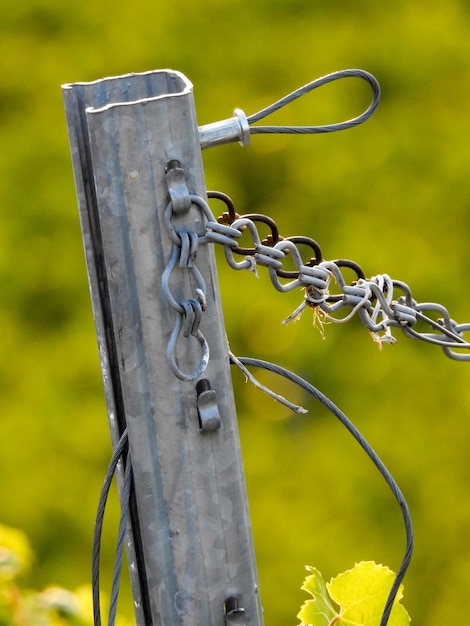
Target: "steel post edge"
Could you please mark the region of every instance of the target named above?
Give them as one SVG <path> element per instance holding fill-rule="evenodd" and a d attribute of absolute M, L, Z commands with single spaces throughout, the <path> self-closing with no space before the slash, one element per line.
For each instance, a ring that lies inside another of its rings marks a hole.
<path fill-rule="evenodd" d="M 86 264 L 91 301 L 96 332 L 102 377 L 112 444 L 116 446 L 126 426 L 116 359 L 115 345 L 112 340 L 113 330 L 109 304 L 108 283 L 103 258 L 103 250 L 90 144 L 86 119 L 86 108 L 94 103 L 104 103 L 112 98 L 121 99 L 121 90 L 118 83 L 110 82 L 108 88 L 103 80 L 86 83 L 64 84 L 62 88 L 73 171 Z M 139 537 L 133 538 L 138 531 L 138 517 L 136 513 L 135 500 L 130 505 L 130 516 L 126 536 L 126 548 L 131 580 L 135 614 L 137 626 L 145 626 L 149 623 L 150 609 L 146 593 L 145 572 L 139 565 L 139 559 L 137 553 L 141 547 Z M 117 469 L 118 490 L 121 494 L 123 486 L 123 468 L 121 462 Z"/>
<path fill-rule="evenodd" d="M 129 544 L 136 571 L 131 573 L 139 623 L 152 624 L 223 626 L 224 622 L 261 626 L 262 615 L 224 325 L 213 251 L 210 245 L 201 246 L 196 262 L 207 286 L 207 309 L 202 315 L 201 329 L 210 347 L 210 358 L 205 375 L 215 392 L 222 426 L 213 432 L 201 432 L 198 419 L 196 383 L 180 381 L 171 371 L 165 354 L 175 315 L 162 293 L 160 280 L 172 248 L 163 220 L 163 212 L 169 200 L 164 168 L 169 161 L 178 160 L 184 170 L 189 193 L 206 198 L 199 135 L 191 83 L 180 73 L 164 70 L 68 85 L 63 88 L 88 272 L 111 432 L 114 441 L 127 426 L 134 476 L 135 506 L 130 519 Z M 191 370 L 199 358 L 197 342 L 191 337 L 178 342 L 178 360 Z M 183 274 L 176 273 L 173 286 L 184 298 L 191 286 Z M 202 219 L 191 209 L 194 230 L 203 228 Z M 226 611 L 227 603 L 237 602 L 238 611 Z"/>

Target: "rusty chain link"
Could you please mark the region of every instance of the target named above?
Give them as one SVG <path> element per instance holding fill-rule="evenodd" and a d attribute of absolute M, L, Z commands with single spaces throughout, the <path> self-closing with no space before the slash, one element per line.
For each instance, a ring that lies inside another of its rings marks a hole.
<path fill-rule="evenodd" d="M 404 282 L 392 279 L 386 274 L 366 278 L 362 268 L 355 262 L 343 259 L 324 261 L 319 243 L 308 237 L 299 236 L 282 238 L 273 219 L 261 214 L 238 215 L 230 197 L 220 192 L 208 192 L 208 197 L 222 201 L 228 209 L 217 219 L 208 216 L 205 235 L 200 241 L 222 244 L 228 265 L 236 270 L 247 269 L 255 272 L 258 266 L 266 267 L 275 290 L 286 292 L 299 288 L 304 288 L 304 300 L 294 312 L 286 318 L 285 323 L 297 318 L 307 306 L 312 309 L 320 326 L 325 322 L 345 323 L 356 314 L 380 346 L 384 343 L 396 343 L 391 328 L 399 328 L 406 336 L 440 346 L 451 359 L 470 361 L 470 344 L 463 335 L 470 330 L 470 323 L 459 324 L 453 320 L 444 306 L 434 303 L 419 303 L 413 298 L 411 290 Z M 244 232 L 252 239 L 252 247 L 240 247 L 238 241 Z M 262 240 L 256 223 L 262 223 L 270 228 L 270 234 Z M 304 263 L 299 246 L 309 247 L 314 254 Z M 356 279 L 349 285 L 344 275 L 345 270 L 354 272 Z M 286 270 L 284 262 L 288 255 L 296 270 Z M 234 255 L 244 256 L 243 260 L 237 261 Z"/>

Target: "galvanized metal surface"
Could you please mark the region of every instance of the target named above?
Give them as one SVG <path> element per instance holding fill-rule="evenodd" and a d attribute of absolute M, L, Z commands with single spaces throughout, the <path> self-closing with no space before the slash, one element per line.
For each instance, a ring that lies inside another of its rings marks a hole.
<path fill-rule="evenodd" d="M 63 87 L 81 219 L 112 437 L 114 442 L 127 425 L 134 476 L 136 507 L 131 511 L 130 556 L 138 624 L 194 624 L 222 626 L 224 621 L 260 625 L 262 619 L 226 341 L 213 253 L 208 244 L 200 249 L 197 262 L 206 284 L 207 309 L 202 316 L 201 329 L 210 347 L 210 359 L 204 375 L 215 393 L 217 408 L 200 397 L 208 389 L 196 391 L 196 382 L 181 381 L 173 374 L 166 355 L 175 314 L 162 294 L 161 278 L 173 245 L 164 227 L 163 213 L 169 199 L 164 168 L 170 160 L 180 161 L 189 193 L 206 198 L 198 131 L 191 84 L 178 72 L 158 71 Z M 200 358 L 194 336 L 177 342 L 177 359 L 192 371 Z M 171 288 L 184 298 L 190 286 L 184 272 L 175 271 Z M 198 212 L 182 210 L 181 220 L 192 220 L 192 228 L 202 234 L 204 226 Z M 238 609 L 224 614 L 225 607 L 236 602 Z M 220 427 L 214 427 L 219 415 Z"/>
<path fill-rule="evenodd" d="M 237 141 L 243 146 L 249 145 L 250 141 L 250 127 L 245 113 L 240 109 L 235 109 L 234 114 L 232 118 L 212 123 L 199 127 L 199 133 L 201 148 L 203 149 L 214 146 Z"/>

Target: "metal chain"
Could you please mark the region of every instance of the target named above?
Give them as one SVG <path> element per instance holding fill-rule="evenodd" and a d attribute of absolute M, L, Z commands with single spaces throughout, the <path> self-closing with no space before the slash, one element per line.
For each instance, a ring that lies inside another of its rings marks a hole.
<path fill-rule="evenodd" d="M 222 244 L 228 264 L 235 270 L 247 269 L 255 272 L 258 266 L 266 267 L 275 290 L 286 292 L 300 288 L 304 289 L 304 300 L 296 310 L 284 320 L 284 324 L 298 318 L 306 307 L 312 308 L 320 329 L 325 322 L 343 323 L 349 321 L 356 313 L 380 347 L 385 343 L 395 343 L 391 328 L 399 328 L 406 336 L 441 346 L 448 357 L 457 360 L 470 361 L 470 344 L 463 336 L 470 328 L 470 323 L 459 324 L 451 318 L 446 308 L 437 303 L 418 303 L 413 297 L 410 288 L 404 282 L 391 279 L 386 273 L 367 279 L 359 264 L 345 259 L 324 261 L 319 243 L 308 237 L 281 237 L 274 221 L 270 217 L 260 214 L 238 215 L 229 196 L 220 192 L 208 192 L 208 197 L 223 201 L 228 210 L 216 220 L 209 211 L 205 211 L 207 219 L 205 236 L 199 239 L 199 243 L 209 242 Z M 263 223 L 270 228 L 271 234 L 262 241 L 256 223 Z M 238 241 L 245 232 L 253 240 L 250 248 L 240 247 Z M 315 255 L 304 262 L 299 246 L 308 246 Z M 354 272 L 357 279 L 349 285 L 344 275 L 345 270 Z M 284 262 L 288 255 L 295 266 L 295 270 L 287 270 Z M 244 256 L 240 262 L 235 259 L 234 254 Z"/>
<path fill-rule="evenodd" d="M 313 310 L 317 324 L 322 331 L 324 322 L 345 323 L 356 314 L 378 344 L 397 342 L 391 331 L 397 327 L 408 337 L 440 346 L 451 359 L 470 361 L 470 344 L 464 336 L 470 329 L 470 323 L 459 324 L 453 320 L 445 307 L 436 303 L 420 303 L 415 300 L 408 285 L 385 274 L 377 275 L 367 279 L 360 265 L 350 260 L 343 259 L 324 261 L 320 245 L 312 238 L 304 236 L 282 237 L 274 220 L 264 214 L 237 214 L 232 200 L 225 193 L 208 191 L 208 197 L 222 201 L 228 210 L 216 219 L 206 201 L 199 196 L 188 193 L 180 177 L 175 183 L 175 172 L 182 171 L 177 163 L 168 168 L 170 199 L 164 213 L 164 221 L 173 245 L 171 256 L 162 276 L 163 293 L 177 316 L 167 349 L 167 359 L 174 374 L 184 381 L 193 381 L 205 371 L 209 360 L 209 348 L 205 338 L 199 329 L 202 313 L 206 307 L 206 289 L 204 280 L 195 263 L 200 244 L 215 243 L 223 246 L 226 260 L 232 269 L 256 271 L 258 266 L 266 266 L 272 284 L 277 291 L 286 292 L 301 288 L 305 291 L 303 302 L 282 323 L 286 323 L 298 318 L 307 307 Z M 201 346 L 202 354 L 199 364 L 192 373 L 184 373 L 177 363 L 176 345 L 181 333 L 186 339 L 193 335 Z M 180 206 L 197 208 L 205 220 L 205 231 L 202 236 L 187 227 L 176 229 L 172 220 L 175 214 L 181 215 Z M 177 300 L 170 287 L 170 276 L 177 267 L 186 271 L 195 288 L 193 297 Z M 257 223 L 267 225 L 271 234 L 262 240 Z M 252 244 L 249 248 L 238 245 L 243 233 L 251 239 Z M 300 247 L 308 247 L 314 255 L 304 262 Z M 344 273 L 352 271 L 357 279 L 349 284 Z M 295 269 L 287 269 L 286 258 L 294 265 Z M 243 260 L 236 260 L 234 255 L 242 256 Z"/>
<path fill-rule="evenodd" d="M 187 227 L 175 228 L 172 220 L 174 216 L 187 213 L 191 207 L 197 207 L 206 219 L 214 219 L 206 202 L 197 195 L 189 194 L 184 179 L 184 171 L 180 168 L 180 164 L 175 161 L 168 164 L 167 175 L 168 186 L 171 199 L 164 210 L 164 222 L 170 237 L 173 243 L 171 255 L 162 275 L 162 290 L 169 304 L 175 313 L 175 322 L 167 348 L 167 360 L 174 374 L 183 381 L 192 381 L 199 377 L 205 370 L 209 361 L 209 346 L 199 327 L 203 312 L 206 308 L 206 288 L 204 280 L 196 265 L 196 260 L 200 239 L 197 233 Z M 182 370 L 177 363 L 176 350 L 177 343 L 181 334 L 186 338 L 193 336 L 200 345 L 202 353 L 199 363 L 193 372 L 187 373 Z M 173 272 L 178 269 L 184 271 L 189 278 L 188 283 L 195 284 L 194 295 L 179 301 L 173 293 L 170 284 L 170 278 Z"/>

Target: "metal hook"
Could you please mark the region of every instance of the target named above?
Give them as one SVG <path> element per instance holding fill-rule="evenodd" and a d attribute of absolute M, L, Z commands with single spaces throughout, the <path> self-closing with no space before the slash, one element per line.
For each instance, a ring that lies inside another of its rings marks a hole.
<path fill-rule="evenodd" d="M 203 334 L 198 329 L 194 336 L 199 343 L 202 350 L 202 355 L 199 363 L 195 370 L 191 373 L 184 373 L 179 367 L 176 361 L 176 344 L 183 326 L 183 316 L 179 314 L 176 318 L 176 321 L 167 346 L 167 359 L 171 369 L 176 376 L 181 380 L 187 382 L 192 381 L 201 376 L 207 367 L 210 355 L 209 346 Z"/>

